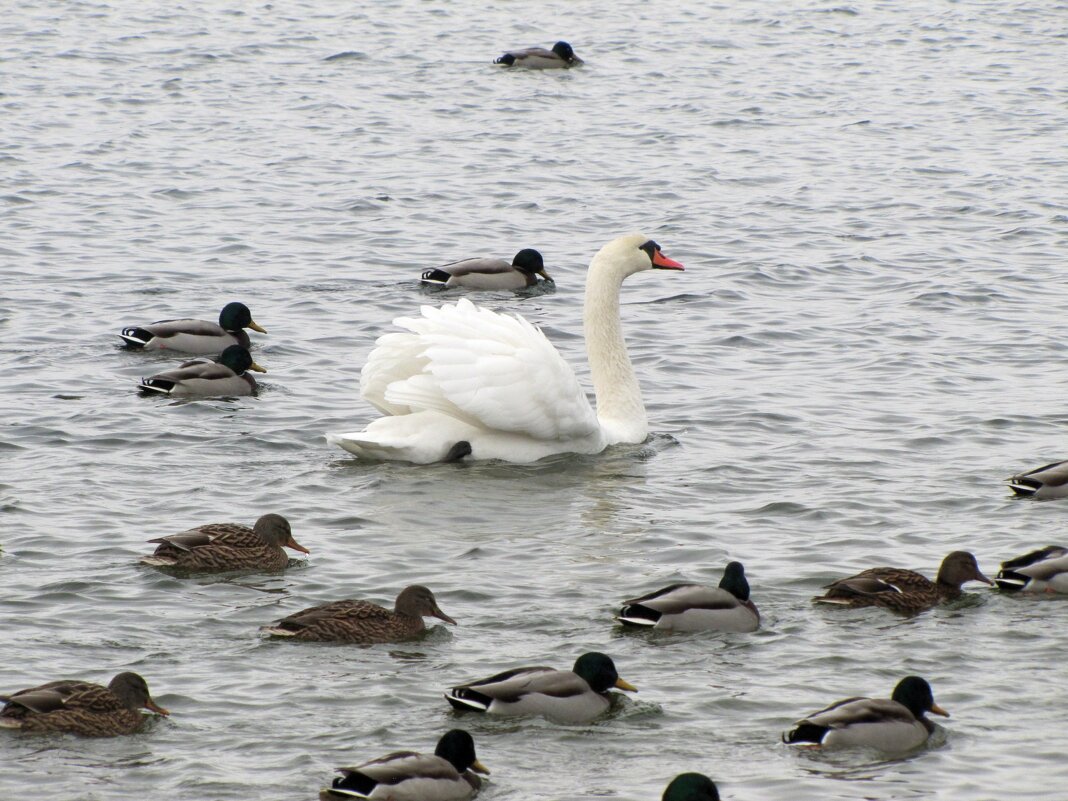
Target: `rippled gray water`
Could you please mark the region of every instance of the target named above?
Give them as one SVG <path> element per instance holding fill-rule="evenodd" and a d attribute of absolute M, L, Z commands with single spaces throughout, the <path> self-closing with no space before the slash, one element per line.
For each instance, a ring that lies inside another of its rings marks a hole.
<path fill-rule="evenodd" d="M 1067 504 L 1011 501 L 1002 477 L 1068 454 L 1063 261 L 1068 237 L 1064 3 L 786 3 L 623 2 L 288 4 L 36 3 L 9 8 L 3 23 L 1 108 L 0 505 L 0 692 L 67 675 L 105 681 L 123 668 L 140 671 L 172 716 L 124 739 L 0 736 L 0 798 L 310 799 L 334 768 L 402 747 L 428 750 L 454 719 L 439 694 L 446 685 L 528 662 L 568 666 L 583 649 L 604 649 L 640 692 L 592 727 L 463 719 L 493 776 L 484 799 L 653 799 L 678 771 L 708 772 L 728 799 L 1062 799 L 1068 772 L 1063 756 L 1068 603 L 971 593 L 963 601 L 916 618 L 811 608 L 808 598 L 828 579 L 881 563 L 934 571 L 947 551 L 973 549 L 985 571 L 1026 548 L 1062 541 Z M 451 260 L 538 247 L 559 284 L 555 294 L 481 297 L 537 321 L 586 379 L 580 326 L 583 269 L 601 243 L 636 228 L 656 238 L 686 273 L 639 275 L 624 288 L 624 320 L 655 433 L 645 446 L 530 465 L 363 465 L 323 442 L 324 431 L 359 429 L 374 413 L 358 396 L 359 367 L 391 319 L 432 301 L 415 283 L 421 269 Z M 256 359 L 270 370 L 259 398 L 178 402 L 136 397 L 135 380 L 174 359 L 117 350 L 119 327 L 171 316 L 212 316 L 226 300 L 244 300 L 270 335 L 256 337 Z M 844 695 L 885 694 L 906 673 L 926 675 L 951 717 L 931 748 L 904 760 L 799 755 L 776 742 L 791 721 Z M 136 564 L 147 539 L 208 521 L 253 521 L 266 510 L 286 514 L 312 557 L 283 574 L 177 580 Z M 425 582 L 460 625 L 394 648 L 268 643 L 256 628 L 288 612 L 341 596 L 387 601 L 411 582 Z M 715 582 L 728 559 L 744 561 L 765 625 L 757 635 L 623 636 L 610 622 L 616 602 L 682 578 Z M 588 65 L 567 73 L 509 74 L 488 63 L 505 47 L 552 43 L 566 37 Z"/>

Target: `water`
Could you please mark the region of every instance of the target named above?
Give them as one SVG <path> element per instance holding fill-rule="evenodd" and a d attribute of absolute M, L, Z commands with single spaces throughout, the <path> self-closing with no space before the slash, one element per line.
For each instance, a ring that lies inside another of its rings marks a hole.
<path fill-rule="evenodd" d="M 932 573 L 949 550 L 972 549 L 988 573 L 1004 558 L 1063 538 L 1063 504 L 1014 502 L 1000 480 L 1013 472 L 1068 455 L 1062 369 L 1068 289 L 1059 270 L 1068 240 L 1063 3 L 827 3 L 575 2 L 526 5 L 398 2 L 377 4 L 19 3 L 4 19 L 0 340 L 0 507 L 3 511 L 0 689 L 9 691 L 65 675 L 105 681 L 124 668 L 140 671 L 172 716 L 137 735 L 98 742 L 66 737 L 0 737 L 0 797 L 225 799 L 312 798 L 334 769 L 399 748 L 428 749 L 457 722 L 473 731 L 480 757 L 494 772 L 485 799 L 652 799 L 681 770 L 708 772 L 728 799 L 1059 799 L 1068 773 L 1061 751 L 1068 647 L 1061 640 L 1068 604 L 971 592 L 961 601 L 910 620 L 873 610 L 815 610 L 808 600 L 824 582 L 874 564 L 896 564 Z M 580 319 L 584 267 L 601 243 L 634 229 L 649 233 L 688 271 L 639 275 L 624 287 L 624 323 L 655 433 L 646 445 L 528 465 L 362 465 L 324 443 L 323 432 L 359 429 L 374 413 L 358 396 L 359 367 L 393 317 L 442 300 L 418 289 L 421 269 L 464 257 L 540 249 L 559 286 L 554 294 L 483 294 L 481 302 L 536 320 L 586 381 Z M 117 350 L 120 327 L 170 316 L 214 317 L 225 301 L 241 299 L 270 334 L 255 337 L 255 358 L 269 369 L 258 398 L 180 402 L 136 397 L 136 379 L 175 360 Z M 440 694 L 448 685 L 526 663 L 569 666 L 580 652 L 606 650 L 640 692 L 594 726 L 453 718 Z M 950 717 L 927 750 L 897 761 L 866 754 L 801 756 L 776 740 L 799 717 L 848 694 L 886 695 L 908 673 L 926 676 Z M 208 521 L 251 521 L 266 511 L 285 513 L 311 558 L 283 574 L 179 580 L 137 565 L 147 539 Z M 395 648 L 269 643 L 256 628 L 310 604 L 351 596 L 387 602 L 413 582 L 426 583 L 460 625 Z M 616 603 L 679 579 L 717 582 L 728 559 L 744 562 L 765 626 L 756 635 L 629 636 L 611 626 Z M 489 65 L 504 48 L 550 43 L 567 38 L 588 66 L 564 73 L 512 74 Z"/>

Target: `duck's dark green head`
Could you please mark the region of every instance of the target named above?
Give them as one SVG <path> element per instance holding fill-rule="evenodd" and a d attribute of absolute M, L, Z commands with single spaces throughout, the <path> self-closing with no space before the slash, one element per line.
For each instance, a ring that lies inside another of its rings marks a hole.
<path fill-rule="evenodd" d="M 151 697 L 145 679 L 137 673 L 128 671 L 116 675 L 109 684 L 109 689 L 123 704 L 127 709 L 134 710 L 145 708 L 165 716 L 169 715 L 169 711 L 157 705 Z"/>
<path fill-rule="evenodd" d="M 265 373 L 266 369 L 260 366 L 254 362 L 249 352 L 245 347 L 238 345 L 231 345 L 224 350 L 216 361 L 231 369 L 236 375 L 242 375 L 248 370 Z"/>
<path fill-rule="evenodd" d="M 750 596 L 750 588 L 744 573 L 744 567 L 740 562 L 732 561 L 726 565 L 723 576 L 719 584 L 719 587 L 729 592 L 741 601 L 748 601 Z"/>
<path fill-rule="evenodd" d="M 707 776 L 697 773 L 683 773 L 674 778 L 667 787 L 662 797 L 662 801 L 719 801 L 719 794 L 716 786 Z"/>
<path fill-rule="evenodd" d="M 552 280 L 546 272 L 544 268 L 543 256 L 537 250 L 528 248 L 519 251 L 513 259 L 512 266 L 520 272 L 526 275 L 540 275 L 547 280 Z"/>
<path fill-rule="evenodd" d="M 445 733 L 440 739 L 435 750 L 435 755 L 444 759 L 454 766 L 459 773 L 463 773 L 468 769 L 487 775 L 491 772 L 477 760 L 473 739 L 468 732 L 458 729 L 454 729 Z"/>
<path fill-rule="evenodd" d="M 574 664 L 573 671 L 590 685 L 591 689 L 598 693 L 603 693 L 612 687 L 636 692 L 637 688 L 619 677 L 613 660 L 605 654 L 597 652 L 589 652 L 579 657 Z"/>
<path fill-rule="evenodd" d="M 559 41 L 553 46 L 552 51 L 567 63 L 582 63 L 581 59 L 576 56 L 571 45 L 565 41 Z"/>
<path fill-rule="evenodd" d="M 906 707 L 918 720 L 928 712 L 949 718 L 949 713 L 935 703 L 930 685 L 925 679 L 915 676 L 910 676 L 901 680 L 894 689 L 892 699 Z"/>
<path fill-rule="evenodd" d="M 219 324 L 226 332 L 237 332 L 246 327 L 261 333 L 267 333 L 264 329 L 254 322 L 249 309 L 245 304 L 238 302 L 232 302 L 224 306 L 219 316 Z"/>

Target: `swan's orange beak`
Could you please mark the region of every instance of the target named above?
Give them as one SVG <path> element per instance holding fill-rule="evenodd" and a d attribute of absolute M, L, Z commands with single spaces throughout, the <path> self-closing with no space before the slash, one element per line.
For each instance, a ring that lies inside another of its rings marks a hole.
<path fill-rule="evenodd" d="M 657 249 L 653 257 L 652 262 L 653 268 L 680 270 L 684 270 L 684 266 L 680 263 L 669 258 L 663 255 L 661 251 Z"/>

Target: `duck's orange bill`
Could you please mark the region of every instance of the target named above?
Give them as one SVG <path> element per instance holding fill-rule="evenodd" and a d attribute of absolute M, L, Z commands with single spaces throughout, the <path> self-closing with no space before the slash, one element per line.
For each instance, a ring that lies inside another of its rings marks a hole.
<path fill-rule="evenodd" d="M 303 546 L 298 543 L 291 537 L 285 545 L 292 549 L 306 554 L 310 554 L 310 550 Z"/>
<path fill-rule="evenodd" d="M 934 714 L 946 717 L 950 717 L 949 713 L 937 704 L 932 704 L 932 705 L 929 711 Z"/>
<path fill-rule="evenodd" d="M 152 699 L 148 699 L 144 705 L 145 708 L 164 716 L 169 716 L 169 711 L 166 709 L 156 704 Z"/>
<path fill-rule="evenodd" d="M 654 267 L 664 269 L 669 269 L 684 270 L 684 266 L 680 263 L 665 256 L 658 249 L 654 254 L 652 261 Z"/>

